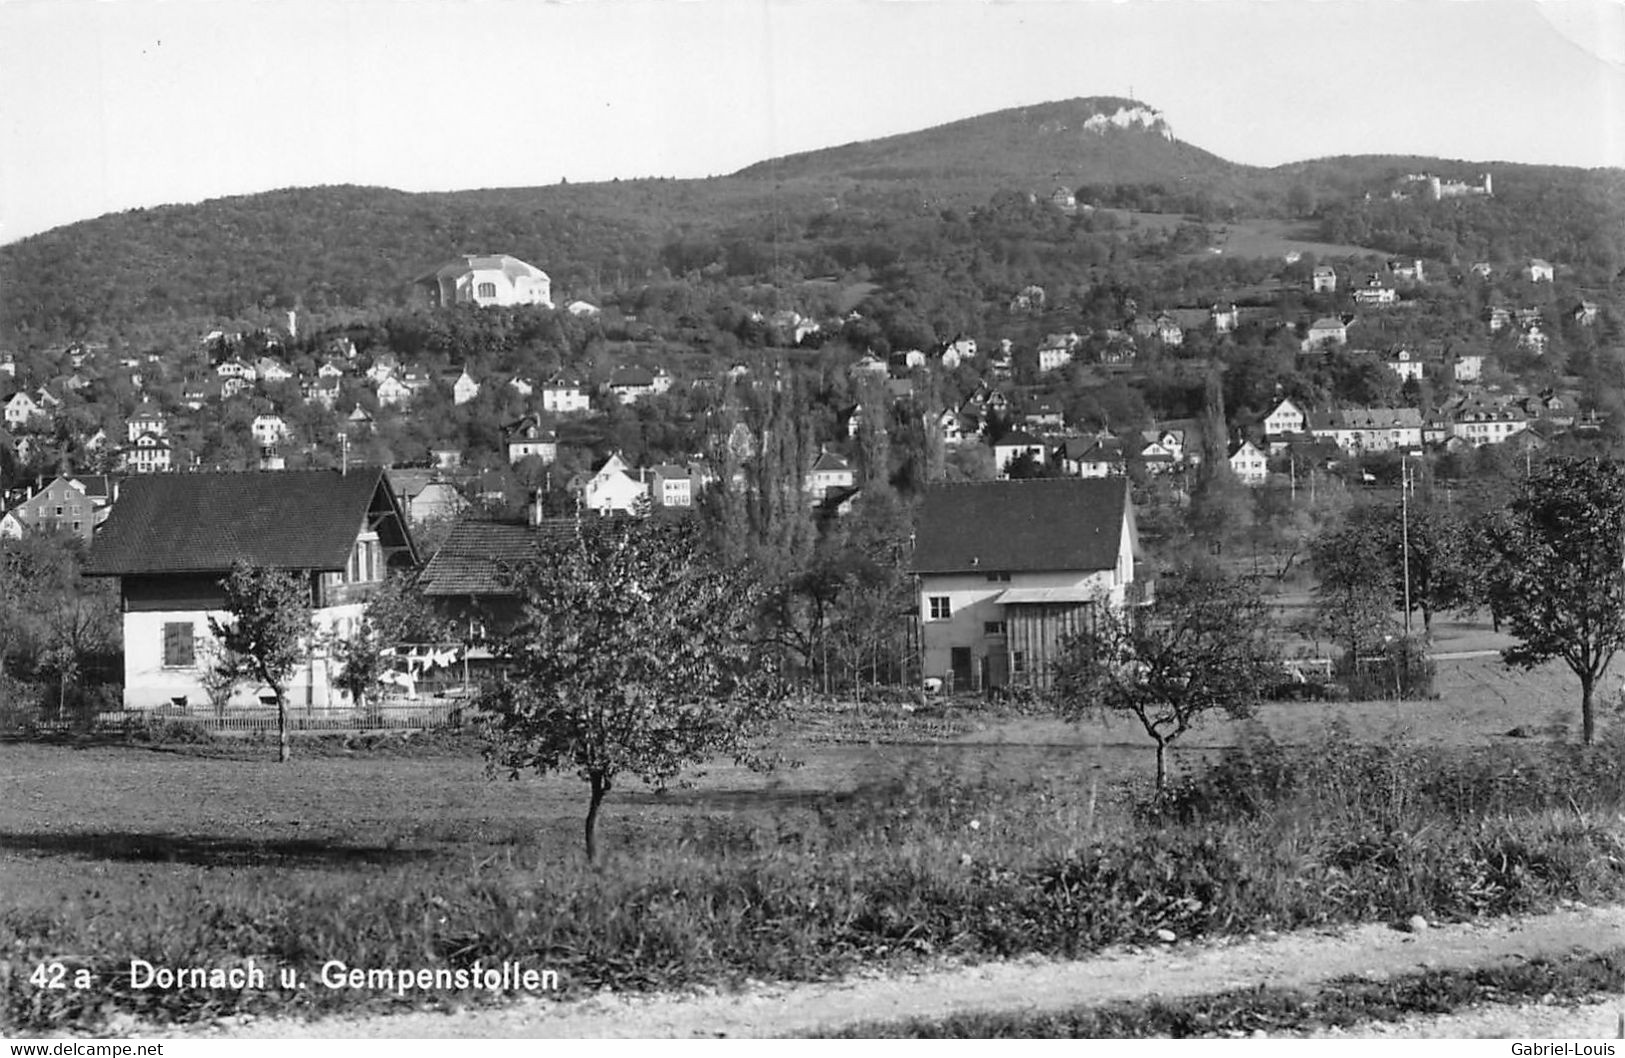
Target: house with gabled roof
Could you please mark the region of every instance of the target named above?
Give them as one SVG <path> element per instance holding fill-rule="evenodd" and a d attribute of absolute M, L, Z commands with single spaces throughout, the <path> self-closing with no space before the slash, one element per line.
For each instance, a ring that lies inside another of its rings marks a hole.
<path fill-rule="evenodd" d="M 301 394 L 306 401 L 317 405 L 329 411 L 333 410 L 342 391 L 342 383 L 340 377 L 320 376 L 315 378 L 306 380 L 301 383 Z"/>
<path fill-rule="evenodd" d="M 542 407 L 544 412 L 563 414 L 581 413 L 590 410 L 590 398 L 578 380 L 569 376 L 556 376 L 545 383 L 542 388 Z"/>
<path fill-rule="evenodd" d="M 434 377 L 429 368 L 421 363 L 414 363 L 403 366 L 394 376 L 414 395 L 427 389 L 433 385 Z"/>
<path fill-rule="evenodd" d="M 1347 454 L 1355 454 L 1417 448 L 1421 445 L 1422 425 L 1421 413 L 1416 409 L 1405 407 L 1393 408 L 1380 406 L 1351 408 L 1311 413 L 1309 417 L 1309 431 L 1314 437 L 1331 441 Z"/>
<path fill-rule="evenodd" d="M 923 677 L 952 690 L 984 690 L 1016 685 L 1047 687 L 1065 639 L 1086 627 L 1102 608 L 1126 605 L 1141 552 L 1126 478 L 1057 478 L 936 485 L 925 489 L 918 516 L 913 567 L 917 580 Z"/>
<path fill-rule="evenodd" d="M 167 417 L 159 407 L 150 401 L 143 401 L 132 412 L 126 423 L 127 440 L 132 443 L 143 433 L 151 433 L 160 437 L 166 436 L 168 431 Z"/>
<path fill-rule="evenodd" d="M 556 461 L 558 453 L 557 434 L 543 426 L 539 417 L 534 414 L 528 414 L 504 427 L 505 444 L 509 463 L 514 464 L 532 456 L 538 457 L 545 463 L 550 464 Z"/>
<path fill-rule="evenodd" d="M 279 415 L 271 414 L 262 414 L 255 417 L 251 425 L 251 432 L 256 442 L 262 447 L 273 446 L 285 440 L 290 434 L 285 420 Z"/>
<path fill-rule="evenodd" d="M 44 421 L 47 416 L 45 409 L 27 392 L 19 390 L 4 401 L 4 420 L 8 428 L 15 429 L 27 426 L 33 420 Z"/>
<path fill-rule="evenodd" d="M 822 447 L 808 471 L 804 484 L 804 490 L 815 502 L 822 501 L 831 490 L 847 488 L 856 485 L 856 474 L 848 460 Z"/>
<path fill-rule="evenodd" d="M 1311 277 L 1312 289 L 1314 293 L 1335 293 L 1337 285 L 1337 278 L 1335 270 L 1329 266 L 1322 265 L 1314 269 Z"/>
<path fill-rule="evenodd" d="M 125 471 L 137 474 L 163 473 L 171 469 L 172 459 L 172 447 L 164 435 L 150 432 L 143 432 L 120 451 L 120 467 Z"/>
<path fill-rule="evenodd" d="M 468 371 L 465 367 L 455 375 L 451 383 L 454 405 L 460 405 L 471 402 L 478 397 L 480 390 L 480 385 Z"/>
<path fill-rule="evenodd" d="M 1039 346 L 1037 352 L 1038 370 L 1042 373 L 1058 370 L 1070 363 L 1082 341 L 1081 336 L 1074 332 L 1048 334 Z"/>
<path fill-rule="evenodd" d="M 980 423 L 976 416 L 947 407 L 934 419 L 945 446 L 955 447 L 974 439 L 980 432 Z"/>
<path fill-rule="evenodd" d="M 649 501 L 648 485 L 636 476 L 618 450 L 603 460 L 589 477 L 578 483 L 582 507 L 602 516 L 642 513 Z"/>
<path fill-rule="evenodd" d="M 1004 434 L 993 446 L 995 472 L 997 477 L 1006 479 L 1011 462 L 1025 455 L 1030 455 L 1039 463 L 1046 463 L 1048 458 L 1048 447 L 1043 440 L 1031 434 L 1017 430 Z"/>
<path fill-rule="evenodd" d="M 386 350 L 374 357 L 373 361 L 364 374 L 366 378 L 375 385 L 382 382 L 386 378 L 397 373 L 402 367 L 398 357 L 392 352 Z"/>
<path fill-rule="evenodd" d="M 608 384 L 610 391 L 622 405 L 630 405 L 655 393 L 655 378 L 653 373 L 645 368 L 636 366 L 618 368 L 612 375 Z"/>
<path fill-rule="evenodd" d="M 1265 416 L 1264 425 L 1266 437 L 1273 437 L 1282 435 L 1302 433 L 1306 429 L 1307 415 L 1289 398 L 1284 398 Z"/>
<path fill-rule="evenodd" d="M 233 378 L 249 383 L 256 381 L 258 377 L 255 367 L 247 363 L 238 357 L 232 357 L 215 366 L 215 373 L 217 378 L 224 379 Z"/>
<path fill-rule="evenodd" d="M 640 472 L 640 478 L 646 483 L 652 506 L 659 508 L 691 508 L 700 490 L 700 477 L 696 467 L 665 463 L 643 468 Z"/>
<path fill-rule="evenodd" d="M 1543 259 L 1534 258 L 1529 261 L 1524 270 L 1525 277 L 1531 282 L 1553 282 L 1555 270 L 1551 263 Z"/>
<path fill-rule="evenodd" d="M 414 391 L 394 374 L 388 374 L 376 383 L 375 393 L 380 407 L 397 407 L 405 404 L 411 400 Z"/>
<path fill-rule="evenodd" d="M 527 521 L 466 517 L 458 521 L 419 575 L 418 586 L 435 611 L 452 620 L 467 642 L 477 647 L 484 644 L 490 635 L 508 628 L 521 616 L 522 604 L 513 580 L 514 573 L 539 558 L 546 543 L 590 530 L 591 522 L 578 524 L 575 519 L 540 519 L 534 516 Z"/>
<path fill-rule="evenodd" d="M 1477 396 L 1468 396 L 1448 409 L 1449 431 L 1451 437 L 1473 447 L 1502 443 L 1524 431 L 1530 423 L 1530 414 L 1515 401 Z"/>
<path fill-rule="evenodd" d="M 468 501 L 446 477 L 441 470 L 429 468 L 397 468 L 390 471 L 390 481 L 408 521 L 414 524 L 457 517 L 469 507 Z"/>
<path fill-rule="evenodd" d="M 1317 318 L 1310 325 L 1302 345 L 1304 350 L 1318 349 L 1334 344 L 1346 344 L 1348 339 L 1347 325 L 1342 318 L 1333 316 Z"/>
<path fill-rule="evenodd" d="M 365 604 L 390 572 L 415 568 L 418 558 L 400 507 L 382 469 L 365 468 L 348 471 L 304 471 L 151 475 L 129 479 L 91 548 L 84 567 L 85 576 L 118 578 L 123 616 L 124 707 L 131 710 L 210 710 L 210 701 L 202 681 L 214 648 L 209 619 L 225 621 L 223 582 L 238 562 L 294 573 L 308 589 L 315 616 L 311 648 L 287 689 L 292 710 L 348 707 L 348 696 L 335 686 L 336 665 L 324 643 L 356 633 Z M 248 684 L 236 690 L 232 705 L 256 705 L 260 688 Z"/>
<path fill-rule="evenodd" d="M 1145 470 L 1148 474 L 1160 474 L 1172 472 L 1180 465 L 1174 449 L 1157 440 L 1156 431 L 1142 431 L 1138 438 L 1130 439 L 1132 445 L 1138 448 L 1133 457 Z"/>
<path fill-rule="evenodd" d="M 258 359 L 254 366 L 255 373 L 259 381 L 271 383 L 289 380 L 294 377 L 294 372 L 282 361 L 275 357 L 267 355 Z"/>
<path fill-rule="evenodd" d="M 6 529 L 15 526 L 18 531 L 50 531 L 71 533 L 87 543 L 93 539 L 94 530 L 108 515 L 109 505 L 117 487 L 116 480 L 103 475 L 68 476 L 61 474 L 7 513 Z"/>
<path fill-rule="evenodd" d="M 1385 365 L 1403 381 L 1422 380 L 1424 376 L 1424 363 L 1421 355 L 1407 348 L 1399 347 L 1390 351 L 1384 358 Z"/>
<path fill-rule="evenodd" d="M 1101 434 L 1068 438 L 1055 447 L 1051 455 L 1064 473 L 1087 478 L 1095 478 L 1125 474 L 1127 469 L 1124 446 L 1122 441 L 1105 433 Z"/>
<path fill-rule="evenodd" d="M 1232 473 L 1241 484 L 1252 487 L 1264 485 L 1268 477 L 1267 465 L 1268 455 L 1250 440 L 1244 439 L 1231 445 L 1228 455 L 1228 462 Z"/>

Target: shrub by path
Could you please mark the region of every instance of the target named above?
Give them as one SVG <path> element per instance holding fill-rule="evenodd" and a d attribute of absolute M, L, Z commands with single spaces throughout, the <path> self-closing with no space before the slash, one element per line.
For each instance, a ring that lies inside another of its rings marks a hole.
<path fill-rule="evenodd" d="M 1198 995 L 1263 985 L 1303 988 L 1346 975 L 1390 976 L 1426 968 L 1469 967 L 1512 959 L 1604 950 L 1625 941 L 1625 907 L 1590 908 L 1575 906 L 1552 914 L 1444 925 L 1416 934 L 1376 925 L 1145 950 L 1119 950 L 1096 958 L 1065 962 L 1030 959 L 905 974 L 862 976 L 835 983 L 755 986 L 741 993 L 635 996 L 603 994 L 575 1002 L 522 1001 L 510 1007 L 442 1013 L 422 1012 L 310 1021 L 264 1019 L 185 1028 L 184 1034 L 254 1037 L 662 1037 L 795 1035 L 854 1023 L 948 1016 L 957 1013 L 1004 1010 L 1062 1010 L 1095 1002 Z M 1409 1021 L 1376 1029 L 1383 1035 L 1528 1035 L 1571 1037 L 1612 1033 L 1620 1004 L 1588 1007 L 1579 1012 L 1547 1007 L 1514 1007 Z M 172 1035 L 178 1027 L 153 1028 L 152 1035 Z"/>

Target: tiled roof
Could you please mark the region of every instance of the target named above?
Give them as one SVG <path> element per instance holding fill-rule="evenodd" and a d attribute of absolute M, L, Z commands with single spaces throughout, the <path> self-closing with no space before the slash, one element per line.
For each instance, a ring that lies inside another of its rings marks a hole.
<path fill-rule="evenodd" d="M 654 383 L 654 375 L 643 367 L 622 367 L 614 372 L 610 381 L 611 387 L 652 387 Z"/>
<path fill-rule="evenodd" d="M 381 468 L 361 468 L 342 474 L 337 471 L 298 471 L 138 475 L 126 481 L 107 521 L 98 532 L 84 570 L 88 576 L 228 571 L 237 560 L 288 570 L 343 570 L 370 507 L 395 507 Z"/>
<path fill-rule="evenodd" d="M 837 454 L 822 450 L 811 469 L 813 473 L 841 471 L 849 469 L 849 463 Z"/>
<path fill-rule="evenodd" d="M 449 597 L 514 594 L 508 582 L 509 571 L 540 556 L 546 543 L 574 533 L 577 526 L 573 519 L 551 519 L 538 526 L 521 523 L 468 519 L 456 524 L 439 550 L 423 570 L 418 583 L 427 596 Z"/>
<path fill-rule="evenodd" d="M 1106 570 L 1116 565 L 1125 519 L 1128 486 L 1126 480 L 1057 478 L 936 485 L 927 489 L 920 509 L 914 563 L 916 573 L 938 573 L 972 571 Z"/>

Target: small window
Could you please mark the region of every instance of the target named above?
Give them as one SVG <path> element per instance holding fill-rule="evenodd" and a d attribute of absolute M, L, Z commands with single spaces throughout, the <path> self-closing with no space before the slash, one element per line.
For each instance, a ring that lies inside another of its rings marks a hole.
<path fill-rule="evenodd" d="M 1025 653 L 1021 651 L 1012 651 L 1010 657 L 1011 670 L 1012 674 L 1022 674 L 1026 672 L 1026 668 Z"/>
<path fill-rule="evenodd" d="M 478 296 L 484 298 L 495 298 L 497 294 L 496 285 L 490 282 L 486 282 L 478 284 Z"/>
<path fill-rule="evenodd" d="M 169 668 L 194 667 L 195 663 L 194 625 L 189 622 L 172 622 L 163 624 L 163 637 L 164 667 Z"/>
<path fill-rule="evenodd" d="M 951 602 L 949 596 L 933 596 L 928 598 L 930 620 L 947 620 L 951 618 Z"/>
<path fill-rule="evenodd" d="M 991 572 L 985 575 L 988 582 L 996 582 L 1009 583 L 1012 575 L 1008 572 Z"/>
<path fill-rule="evenodd" d="M 984 623 L 984 634 L 987 636 L 1003 636 L 1006 632 L 1006 625 L 1004 621 L 988 621 Z"/>

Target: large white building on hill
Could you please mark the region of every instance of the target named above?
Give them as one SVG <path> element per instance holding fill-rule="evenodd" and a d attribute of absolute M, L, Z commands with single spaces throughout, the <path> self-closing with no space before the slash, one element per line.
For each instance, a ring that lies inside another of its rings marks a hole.
<path fill-rule="evenodd" d="M 493 306 L 536 305 L 552 308 L 551 283 L 547 273 L 510 255 L 466 255 L 449 262 L 417 278 L 413 284 L 424 292 L 431 307 L 441 307 L 468 304 L 484 307 Z"/>

